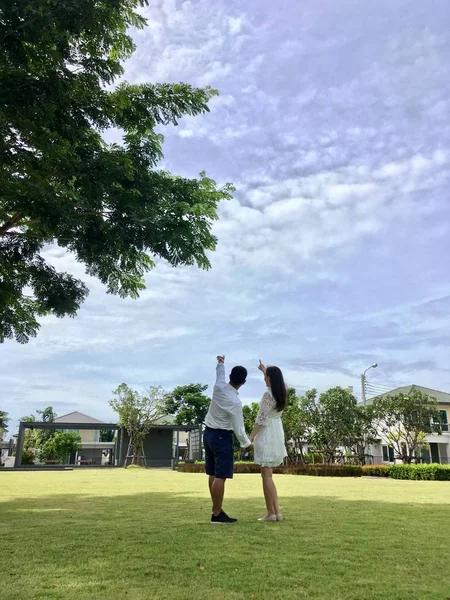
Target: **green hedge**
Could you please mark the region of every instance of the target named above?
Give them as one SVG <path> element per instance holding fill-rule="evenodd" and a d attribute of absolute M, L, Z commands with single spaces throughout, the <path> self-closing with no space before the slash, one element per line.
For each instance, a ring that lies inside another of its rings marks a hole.
<path fill-rule="evenodd" d="M 450 465 L 432 464 L 404 465 L 401 464 L 397 465 L 392 465 L 389 472 L 389 478 L 408 480 L 431 480 L 450 481 Z"/>
<path fill-rule="evenodd" d="M 345 477 L 361 477 L 363 473 L 361 467 L 349 465 L 343 466 L 335 465 L 314 464 L 316 465 L 292 465 L 282 466 L 272 469 L 275 474 L 288 474 L 318 476 Z M 250 462 L 235 462 L 234 467 L 234 473 L 260 473 L 260 466 Z M 205 468 L 204 463 L 198 462 L 194 463 L 178 463 L 178 471 L 188 473 L 204 473 Z"/>
<path fill-rule="evenodd" d="M 363 475 L 367 476 L 388 477 L 393 479 L 410 480 L 429 480 L 450 481 L 450 465 L 433 464 L 420 464 L 372 465 L 362 467 Z"/>
<path fill-rule="evenodd" d="M 379 465 L 366 465 L 362 467 L 363 474 L 364 476 L 383 477 L 389 477 L 389 474 L 391 467 L 390 465 L 385 465 L 381 464 Z"/>

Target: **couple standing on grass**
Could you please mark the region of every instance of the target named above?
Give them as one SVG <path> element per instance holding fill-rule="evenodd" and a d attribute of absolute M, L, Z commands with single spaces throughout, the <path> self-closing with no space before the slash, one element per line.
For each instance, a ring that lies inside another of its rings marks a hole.
<path fill-rule="evenodd" d="M 212 399 L 205 421 L 204 441 L 206 468 L 206 473 L 209 477 L 209 487 L 213 505 L 213 513 L 211 517 L 211 524 L 228 524 L 235 523 L 237 519 L 230 518 L 222 509 L 225 485 L 225 480 L 233 478 L 234 454 L 233 431 L 239 441 L 242 449 L 254 450 L 254 462 L 260 466 L 267 514 L 258 521 L 282 521 L 282 516 L 279 507 L 276 487 L 272 478 L 272 469 L 282 464 L 283 460 L 287 456 L 281 419 L 282 412 L 287 402 L 287 392 L 282 373 L 277 366 L 266 367 L 260 362 L 258 369 L 262 371 L 267 388 L 260 403 L 259 410 L 252 433 L 248 437 L 245 430 L 242 407 L 237 391 L 246 383 L 247 371 L 243 366 L 237 366 L 232 369 L 227 383 L 225 375 L 225 356 L 218 356 L 217 376 Z"/>

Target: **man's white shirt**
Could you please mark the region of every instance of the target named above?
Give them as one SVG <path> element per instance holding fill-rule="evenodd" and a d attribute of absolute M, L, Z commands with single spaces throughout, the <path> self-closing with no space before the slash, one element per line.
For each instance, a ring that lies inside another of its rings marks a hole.
<path fill-rule="evenodd" d="M 216 369 L 217 376 L 212 399 L 205 421 L 206 426 L 213 429 L 233 430 L 242 448 L 248 447 L 251 443 L 246 433 L 244 423 L 242 405 L 236 389 L 226 382 L 225 377 L 225 367 L 224 363 L 219 362 Z"/>

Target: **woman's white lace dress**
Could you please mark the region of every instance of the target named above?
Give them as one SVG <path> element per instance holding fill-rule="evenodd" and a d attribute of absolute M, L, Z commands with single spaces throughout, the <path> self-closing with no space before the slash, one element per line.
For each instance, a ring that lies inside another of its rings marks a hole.
<path fill-rule="evenodd" d="M 256 423 L 263 426 L 254 438 L 254 462 L 264 467 L 275 467 L 280 466 L 287 455 L 285 445 L 285 440 L 283 427 L 281 419 L 282 413 L 276 410 L 276 402 L 272 395 L 271 389 L 268 387 L 261 400 L 258 415 L 256 419 Z"/>

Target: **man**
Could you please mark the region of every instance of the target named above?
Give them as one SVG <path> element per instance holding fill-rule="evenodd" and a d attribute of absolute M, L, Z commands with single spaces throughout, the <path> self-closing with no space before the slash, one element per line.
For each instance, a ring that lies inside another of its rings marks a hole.
<path fill-rule="evenodd" d="M 206 466 L 206 473 L 209 477 L 209 487 L 213 505 L 213 512 L 211 518 L 211 524 L 229 524 L 234 523 L 238 520 L 230 518 L 222 509 L 225 485 L 225 480 L 233 478 L 234 462 L 234 454 L 233 431 L 240 443 L 241 447 L 251 451 L 252 445 L 245 431 L 242 407 L 238 394 L 239 388 L 246 383 L 247 371 L 243 366 L 237 366 L 232 369 L 228 384 L 225 379 L 225 373 L 224 356 L 217 356 L 217 376 L 212 399 L 205 421 L 204 443 Z"/>

